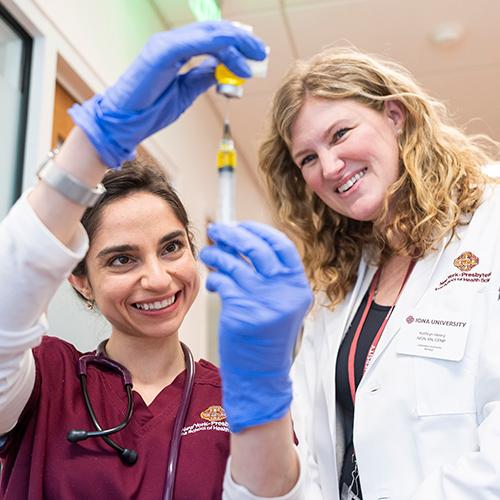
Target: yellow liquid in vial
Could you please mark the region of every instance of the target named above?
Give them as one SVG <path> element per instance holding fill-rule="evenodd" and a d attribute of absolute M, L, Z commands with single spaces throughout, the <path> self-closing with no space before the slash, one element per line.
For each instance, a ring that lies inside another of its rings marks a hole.
<path fill-rule="evenodd" d="M 215 76 L 218 83 L 224 85 L 233 85 L 238 86 L 245 82 L 245 79 L 240 77 L 236 75 L 232 72 L 225 66 L 222 64 L 218 64 L 215 70 Z"/>
<path fill-rule="evenodd" d="M 236 156 L 236 152 L 234 149 L 228 150 L 220 149 L 217 154 L 217 168 L 220 169 L 226 167 L 235 167 L 237 159 Z"/>

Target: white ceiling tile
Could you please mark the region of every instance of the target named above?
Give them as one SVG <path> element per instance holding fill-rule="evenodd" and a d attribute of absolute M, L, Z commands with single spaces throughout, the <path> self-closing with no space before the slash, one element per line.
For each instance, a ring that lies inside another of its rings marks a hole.
<path fill-rule="evenodd" d="M 280 5 L 279 0 L 253 0 L 250 2 L 243 0 L 221 0 L 220 3 L 223 18 L 237 18 L 248 14 L 275 11 L 280 10 Z M 161 14 L 172 26 L 176 26 L 194 21 L 194 17 L 189 7 L 188 0 L 149 0 L 157 7 Z"/>
<path fill-rule="evenodd" d="M 495 98 L 498 92 L 498 83 L 500 79 L 500 65 L 466 70 L 452 71 L 429 75 L 417 78 L 430 95 L 439 99 L 446 105 L 458 125 L 465 128 L 468 133 L 484 133 L 493 136 L 496 140 L 500 140 L 500 100 Z"/>
<path fill-rule="evenodd" d="M 220 2 L 222 13 L 224 18 L 258 12 L 263 12 L 276 10 L 280 8 L 280 4 L 279 0 L 254 0 L 250 1 L 242 0 L 221 0 Z"/>
<path fill-rule="evenodd" d="M 343 4 L 334 2 L 288 7 L 286 12 L 300 57 L 307 58 L 325 46 L 350 43 L 363 50 L 382 54 L 400 61 L 414 71 L 430 71 L 441 69 L 443 65 L 456 68 L 500 62 L 500 52 L 492 48 L 500 46 L 498 26 L 500 19 L 500 3 L 489 0 L 479 0 L 474 3 L 450 0 L 423 0 L 419 2 L 403 2 L 396 0 L 369 0 Z M 430 33 L 437 24 L 445 21 L 454 21 L 462 23 L 465 29 L 465 38 L 455 47 L 437 48 L 429 40 Z"/>
<path fill-rule="evenodd" d="M 195 21 L 193 14 L 192 14 L 188 4 L 188 0 L 178 1 L 180 0 L 149 0 L 158 10 L 165 21 L 171 26 L 177 26 Z"/>
<path fill-rule="evenodd" d="M 312 7 L 320 5 L 345 4 L 348 3 L 354 3 L 366 0 L 282 0 L 284 7 L 301 5 L 302 6 Z"/>

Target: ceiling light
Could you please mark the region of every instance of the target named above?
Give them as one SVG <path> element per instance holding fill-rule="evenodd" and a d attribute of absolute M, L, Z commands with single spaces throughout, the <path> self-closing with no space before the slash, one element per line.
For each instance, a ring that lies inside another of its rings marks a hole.
<path fill-rule="evenodd" d="M 432 30 L 430 36 L 431 41 L 438 46 L 454 46 L 463 39 L 465 31 L 463 25 L 457 22 L 444 22 L 435 26 Z"/>

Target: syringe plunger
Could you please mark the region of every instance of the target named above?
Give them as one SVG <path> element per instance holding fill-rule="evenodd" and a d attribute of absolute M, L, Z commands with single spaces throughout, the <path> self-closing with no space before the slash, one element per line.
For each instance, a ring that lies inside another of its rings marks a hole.
<path fill-rule="evenodd" d="M 232 224 L 235 220 L 234 206 L 235 202 L 234 197 L 234 168 L 228 168 L 226 169 L 221 169 L 218 174 L 219 178 L 218 185 L 219 183 L 218 204 L 217 221 L 224 224 Z"/>

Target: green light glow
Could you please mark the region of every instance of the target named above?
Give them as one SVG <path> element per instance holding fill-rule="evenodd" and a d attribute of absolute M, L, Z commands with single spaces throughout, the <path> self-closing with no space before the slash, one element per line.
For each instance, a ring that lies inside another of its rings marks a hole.
<path fill-rule="evenodd" d="M 213 20 L 217 20 L 221 19 L 221 10 L 216 0 L 189 0 L 189 6 L 195 18 L 199 21 Z"/>

